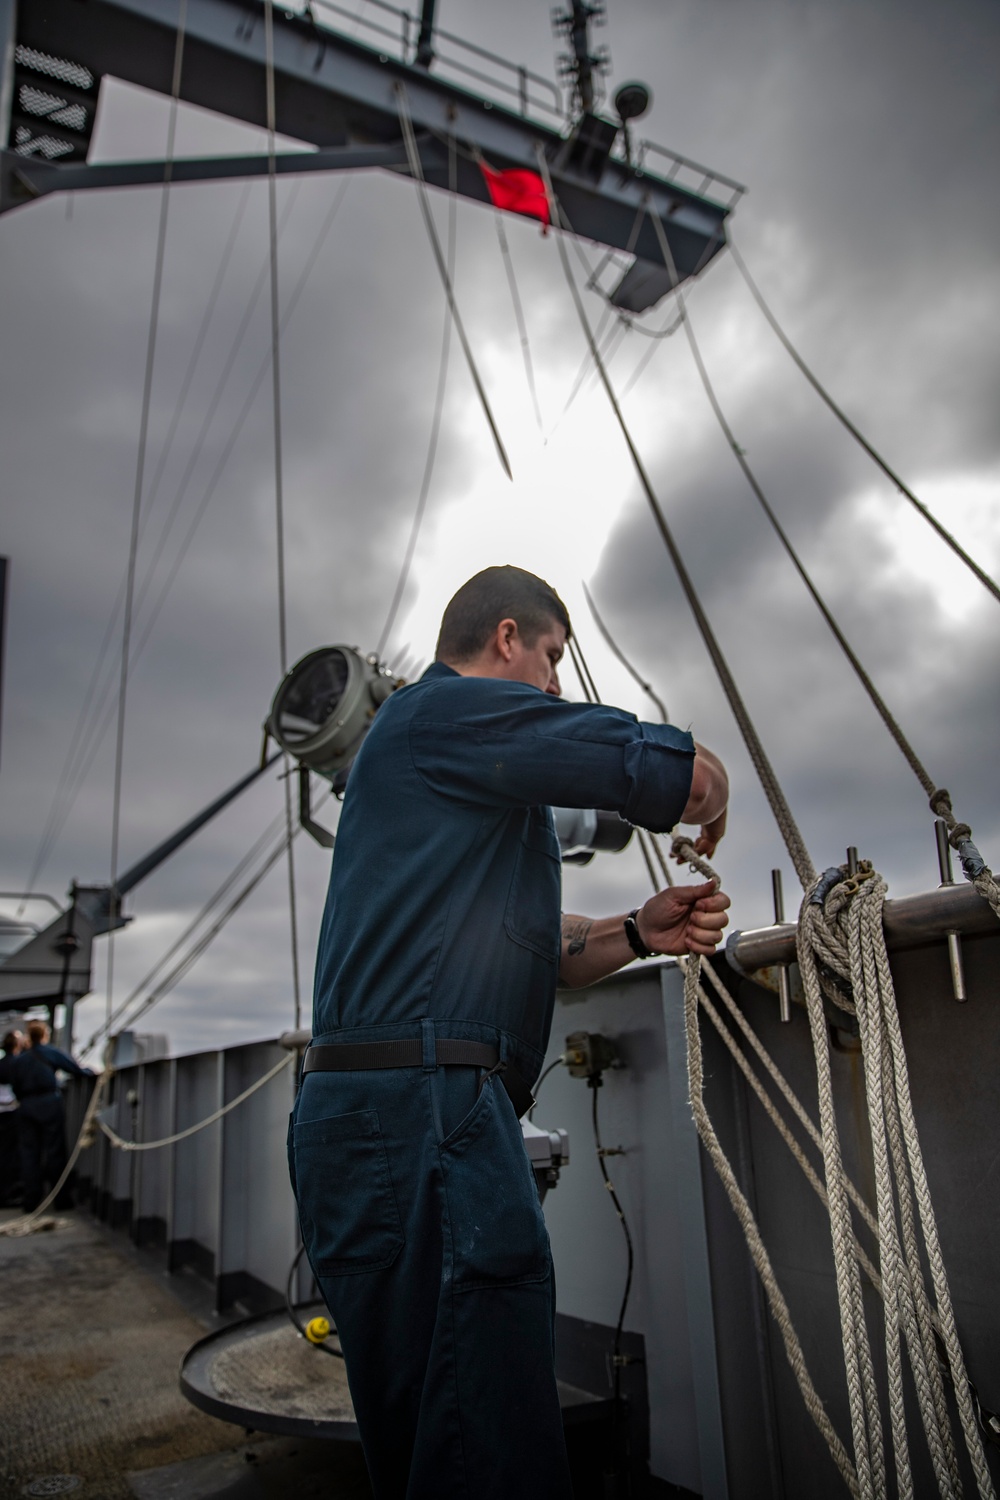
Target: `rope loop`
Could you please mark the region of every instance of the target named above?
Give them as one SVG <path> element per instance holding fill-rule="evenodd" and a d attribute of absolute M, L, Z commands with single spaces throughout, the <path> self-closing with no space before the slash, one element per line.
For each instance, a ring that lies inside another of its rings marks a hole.
<path fill-rule="evenodd" d="M 721 879 L 710 863 L 698 854 L 688 839 L 680 834 L 673 839 L 670 852 L 672 856 L 680 861 L 688 864 L 691 868 L 704 876 L 706 880 L 714 881 L 717 888 L 721 886 Z"/>

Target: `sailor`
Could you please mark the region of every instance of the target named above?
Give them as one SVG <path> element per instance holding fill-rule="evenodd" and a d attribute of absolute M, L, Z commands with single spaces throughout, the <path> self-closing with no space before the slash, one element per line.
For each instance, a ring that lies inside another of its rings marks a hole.
<path fill-rule="evenodd" d="M 28 1045 L 18 1053 L 11 1066 L 11 1083 L 19 1104 L 18 1137 L 25 1211 L 33 1211 L 42 1201 L 45 1183 L 53 1189 L 66 1168 L 65 1107 L 57 1076 L 58 1070 L 79 1077 L 93 1077 L 93 1070 L 82 1067 L 68 1054 L 50 1044 L 50 1027 L 42 1020 L 31 1020 L 27 1027 Z M 69 1182 L 63 1184 L 54 1205 L 60 1212 L 73 1207 L 72 1191 Z"/>
<path fill-rule="evenodd" d="M 25 1040 L 20 1030 L 12 1029 L 5 1034 L 2 1041 L 3 1055 L 0 1059 L 0 1208 L 21 1204 L 22 1199 L 17 1126 L 18 1104 L 11 1085 L 11 1075 L 14 1059 L 23 1047 Z"/>
<path fill-rule="evenodd" d="M 629 917 L 560 917 L 560 855 L 550 805 L 614 809 L 629 821 L 662 832 L 680 820 L 703 824 L 697 847 L 708 856 L 724 830 L 728 783 L 722 764 L 681 729 L 643 723 L 617 709 L 561 701 L 557 668 L 571 629 L 566 607 L 546 582 L 515 567 L 492 567 L 465 583 L 445 609 L 435 662 L 418 682 L 398 690 L 379 711 L 351 773 L 338 833 L 316 967 L 313 1036 L 289 1133 L 289 1160 L 306 1251 L 339 1333 L 360 1433 L 377 1500 L 570 1500 L 571 1488 L 554 1371 L 554 1286 L 548 1237 L 518 1122 L 546 1051 L 557 983 L 587 985 L 647 953 L 712 953 L 727 921 L 728 898 L 709 884 L 661 891 Z"/>

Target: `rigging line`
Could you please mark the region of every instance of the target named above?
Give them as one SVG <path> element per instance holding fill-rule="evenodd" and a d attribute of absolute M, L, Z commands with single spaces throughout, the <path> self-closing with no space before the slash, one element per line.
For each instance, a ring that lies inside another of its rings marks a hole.
<path fill-rule="evenodd" d="M 894 471 L 858 429 L 821 383 L 794 347 L 759 290 L 739 252 L 730 238 L 729 249 L 734 261 L 751 293 L 772 329 L 793 361 L 832 413 L 885 475 L 989 591 L 1000 601 L 1000 585 L 977 564 L 952 535 Z"/>
<path fill-rule="evenodd" d="M 622 402 L 635 386 L 653 358 L 660 343 L 673 335 L 681 325 L 683 318 L 679 314 L 671 323 L 659 330 L 645 330 L 637 318 L 630 320 L 630 327 L 652 340 L 650 347 L 637 363 L 631 375 L 623 387 L 619 398 Z M 707 262 L 711 245 L 709 241 L 691 275 L 692 281 L 698 276 Z"/>
<path fill-rule="evenodd" d="M 109 927 L 106 994 L 106 1012 L 110 1015 L 112 1007 L 114 972 L 114 941 L 124 746 L 124 738 L 132 615 L 140 518 L 160 301 L 184 42 L 187 0 L 180 0 L 173 66 L 172 92 L 156 248 L 134 489 L 123 622 L 113 785 L 110 874 L 111 923 Z"/>
<path fill-rule="evenodd" d="M 647 349 L 635 366 L 630 376 L 622 388 L 620 398 L 622 402 L 630 394 L 660 347 L 659 343 L 653 342 Z M 670 328 L 671 333 L 675 332 L 681 320 L 677 320 Z"/>
<path fill-rule="evenodd" d="M 405 87 L 398 80 L 393 86 L 411 174 L 416 183 L 419 203 L 436 264 L 443 283 L 456 328 L 473 382 L 494 441 L 501 464 L 509 479 L 513 479 L 511 467 L 488 401 L 457 306 L 427 197 L 427 191 L 408 108 Z"/>
<path fill-rule="evenodd" d="M 287 619 L 283 471 L 279 298 L 275 136 L 276 120 L 273 22 L 273 0 L 265 0 L 266 107 L 268 148 L 268 208 L 272 390 L 279 654 L 282 677 L 287 674 Z M 283 755 L 284 775 L 283 784 L 287 845 L 288 899 L 295 1030 L 301 1027 L 301 997 L 295 869 L 292 835 L 293 823 L 291 780 L 292 761 L 286 750 Z"/>
<path fill-rule="evenodd" d="M 201 356 L 208 330 L 232 256 L 244 215 L 253 187 L 253 180 L 247 180 L 242 190 L 196 337 L 180 387 L 172 418 L 149 490 L 144 502 L 144 510 L 140 525 L 140 540 L 144 533 L 150 510 L 155 500 L 195 372 Z"/>
<path fill-rule="evenodd" d="M 209 947 L 235 913 L 256 889 L 285 852 L 287 843 L 287 833 L 282 830 L 279 840 L 260 867 L 238 892 L 210 929 L 200 937 L 188 952 L 158 984 L 126 1020 L 126 1026 L 131 1027 L 161 999 L 171 992 Z M 302 831 L 300 825 L 292 830 L 291 838 L 296 838 Z"/>
<path fill-rule="evenodd" d="M 652 687 L 633 666 L 613 637 L 601 616 L 586 582 L 582 581 L 583 592 L 595 622 L 606 643 L 621 664 L 640 687 L 655 704 L 659 711 L 663 723 L 669 723 L 667 710 L 665 704 Z"/>
<path fill-rule="evenodd" d="M 586 677 L 592 696 L 592 701 L 599 704 L 603 701 L 597 688 L 595 680 L 591 672 L 577 636 L 569 643 L 572 652 L 574 650 L 579 663 L 578 672 L 581 667 Z"/>
<path fill-rule="evenodd" d="M 110 1030 L 127 1010 L 152 983 L 163 969 L 181 949 L 252 864 L 277 835 L 285 819 L 282 811 L 269 824 L 250 849 L 205 902 L 186 928 L 119 1005 L 107 1023 L 102 1023 L 91 1035 L 82 1050 L 85 1055 L 94 1047 L 106 1030 Z"/>
<path fill-rule="evenodd" d="M 381 660 L 391 634 L 407 583 L 424 514 L 435 464 L 442 419 L 450 358 L 452 315 L 450 306 L 446 300 L 437 385 L 430 434 L 418 499 L 400 572 L 387 616 L 376 649 L 376 656 Z M 457 165 L 454 148 L 454 137 L 449 135 L 449 189 L 452 196 L 449 201 L 448 254 L 448 275 L 454 277 L 457 216 Z"/>
<path fill-rule="evenodd" d="M 497 236 L 511 297 L 521 348 L 526 377 L 539 433 L 545 442 L 544 425 L 536 385 L 527 327 L 506 232 L 502 220 L 502 211 L 495 207 L 494 218 Z"/>
<path fill-rule="evenodd" d="M 266 254 L 247 303 L 203 419 L 200 430 L 191 450 L 169 512 L 146 572 L 137 603 L 138 608 L 144 602 L 165 547 L 203 449 L 230 376 L 235 365 L 259 298 L 269 274 L 269 255 Z M 296 179 L 291 186 L 278 227 L 279 238 L 286 227 L 301 186 L 301 179 Z M 346 182 L 342 185 L 341 196 L 346 187 Z"/>
<path fill-rule="evenodd" d="M 130 671 L 134 667 L 150 638 L 157 619 L 222 475 L 266 375 L 270 357 L 269 353 L 261 362 L 256 376 L 222 451 L 203 497 L 183 539 L 159 594 L 145 623 L 143 632 L 130 658 Z M 327 215 L 286 307 L 281 325 L 283 332 L 288 324 L 349 186 L 346 179 Z M 71 794 L 70 803 L 74 800 L 87 776 L 101 742 L 113 718 L 115 708 L 112 704 L 92 739 L 87 759 L 82 763 Z M 111 684 L 107 684 L 101 703 L 106 701 Z M 60 827 L 68 814 L 68 807 L 61 820 Z"/>
<path fill-rule="evenodd" d="M 792 563 L 882 720 L 928 797 L 933 797 L 937 787 L 913 749 L 903 731 L 853 650 L 811 578 L 771 506 L 742 449 L 736 440 L 723 412 L 708 374 L 683 296 L 677 284 L 676 266 L 657 216 L 651 215 L 668 272 L 675 284 L 676 293 L 682 312 L 686 336 L 704 389 L 723 434 L 749 485 Z"/>
<path fill-rule="evenodd" d="M 657 893 L 660 888 L 659 882 L 650 851 L 647 845 L 646 831 L 637 827 L 637 836 L 638 846 L 640 850 L 648 872 L 653 892 Z"/>
<path fill-rule="evenodd" d="M 585 700 L 589 703 L 597 701 L 592 692 L 576 649 L 575 640 L 571 637 L 567 642 L 567 649 L 579 682 Z"/>
<path fill-rule="evenodd" d="M 93 698 L 115 630 L 125 594 L 126 583 L 123 579 L 104 634 L 70 741 L 28 882 L 30 890 L 56 836 L 50 831 L 59 818 L 60 804 L 72 773 L 73 765 L 93 703 Z M 244 187 L 213 286 L 208 299 L 193 351 L 183 380 L 172 420 L 140 520 L 139 533 L 140 543 L 145 531 L 151 506 L 158 491 L 167 458 L 201 351 L 252 186 L 248 181 Z M 141 607 L 143 592 L 141 588 L 134 608 Z"/>
<path fill-rule="evenodd" d="M 699 599 L 625 420 L 606 369 L 598 351 L 580 293 L 572 274 L 564 242 L 562 210 L 555 198 L 545 156 L 539 150 L 538 158 L 549 197 L 561 262 L 583 328 L 607 395 L 627 447 L 655 523 L 670 557 L 745 743 L 804 889 L 815 879 L 815 869 L 772 766 Z"/>
<path fill-rule="evenodd" d="M 630 325 L 599 286 L 598 279 L 604 267 L 615 252 L 609 251 L 602 259 L 596 269 L 591 267 L 580 245 L 574 237 L 573 245 L 579 259 L 587 274 L 586 289 L 595 291 L 604 304 L 595 334 L 595 339 L 599 344 L 606 324 L 612 317 L 616 321 L 601 350 L 602 355 L 609 363 L 617 351 L 616 340 L 620 344 L 625 331 Z M 590 369 L 589 349 L 585 354 L 564 407 L 548 435 L 551 438 L 567 414 L 585 383 Z M 641 203 L 635 217 L 625 249 L 625 255 L 632 255 L 641 227 L 645 211 Z"/>
<path fill-rule="evenodd" d="M 149 1142 L 137 1142 L 125 1140 L 103 1121 L 98 1119 L 98 1126 L 114 1148 L 129 1152 L 140 1152 L 156 1149 L 175 1144 L 190 1137 L 218 1121 L 240 1105 L 285 1069 L 297 1061 L 295 1052 L 291 1052 L 240 1094 L 206 1118 L 183 1130 L 161 1139 Z"/>
<path fill-rule="evenodd" d="M 548 433 L 547 441 L 553 437 L 573 405 L 577 397 L 587 382 L 588 376 L 592 375 L 592 357 L 589 349 L 584 352 L 574 381 L 562 410 Z M 616 340 L 621 340 L 622 328 L 615 320 L 605 336 L 604 331 L 612 317 L 610 310 L 606 307 L 602 311 L 594 335 L 596 344 L 601 345 L 602 335 L 604 340 L 601 350 L 602 357 L 610 358 L 616 351 L 613 347 Z"/>

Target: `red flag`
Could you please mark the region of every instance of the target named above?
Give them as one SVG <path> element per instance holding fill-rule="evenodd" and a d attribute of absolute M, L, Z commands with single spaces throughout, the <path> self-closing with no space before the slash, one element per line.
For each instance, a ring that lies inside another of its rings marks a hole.
<path fill-rule="evenodd" d="M 483 160 L 479 162 L 491 201 L 497 208 L 537 218 L 547 227 L 550 222 L 549 204 L 543 179 L 539 174 L 529 170 L 517 169 L 497 171 L 489 167 Z"/>

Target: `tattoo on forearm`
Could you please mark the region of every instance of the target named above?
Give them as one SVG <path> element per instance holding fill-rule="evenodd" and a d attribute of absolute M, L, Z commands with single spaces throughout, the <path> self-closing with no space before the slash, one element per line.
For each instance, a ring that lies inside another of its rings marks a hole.
<path fill-rule="evenodd" d="M 582 953 L 585 949 L 589 932 L 593 924 L 592 919 L 569 916 L 564 916 L 562 920 L 562 938 L 567 944 L 567 956 L 576 956 Z"/>

